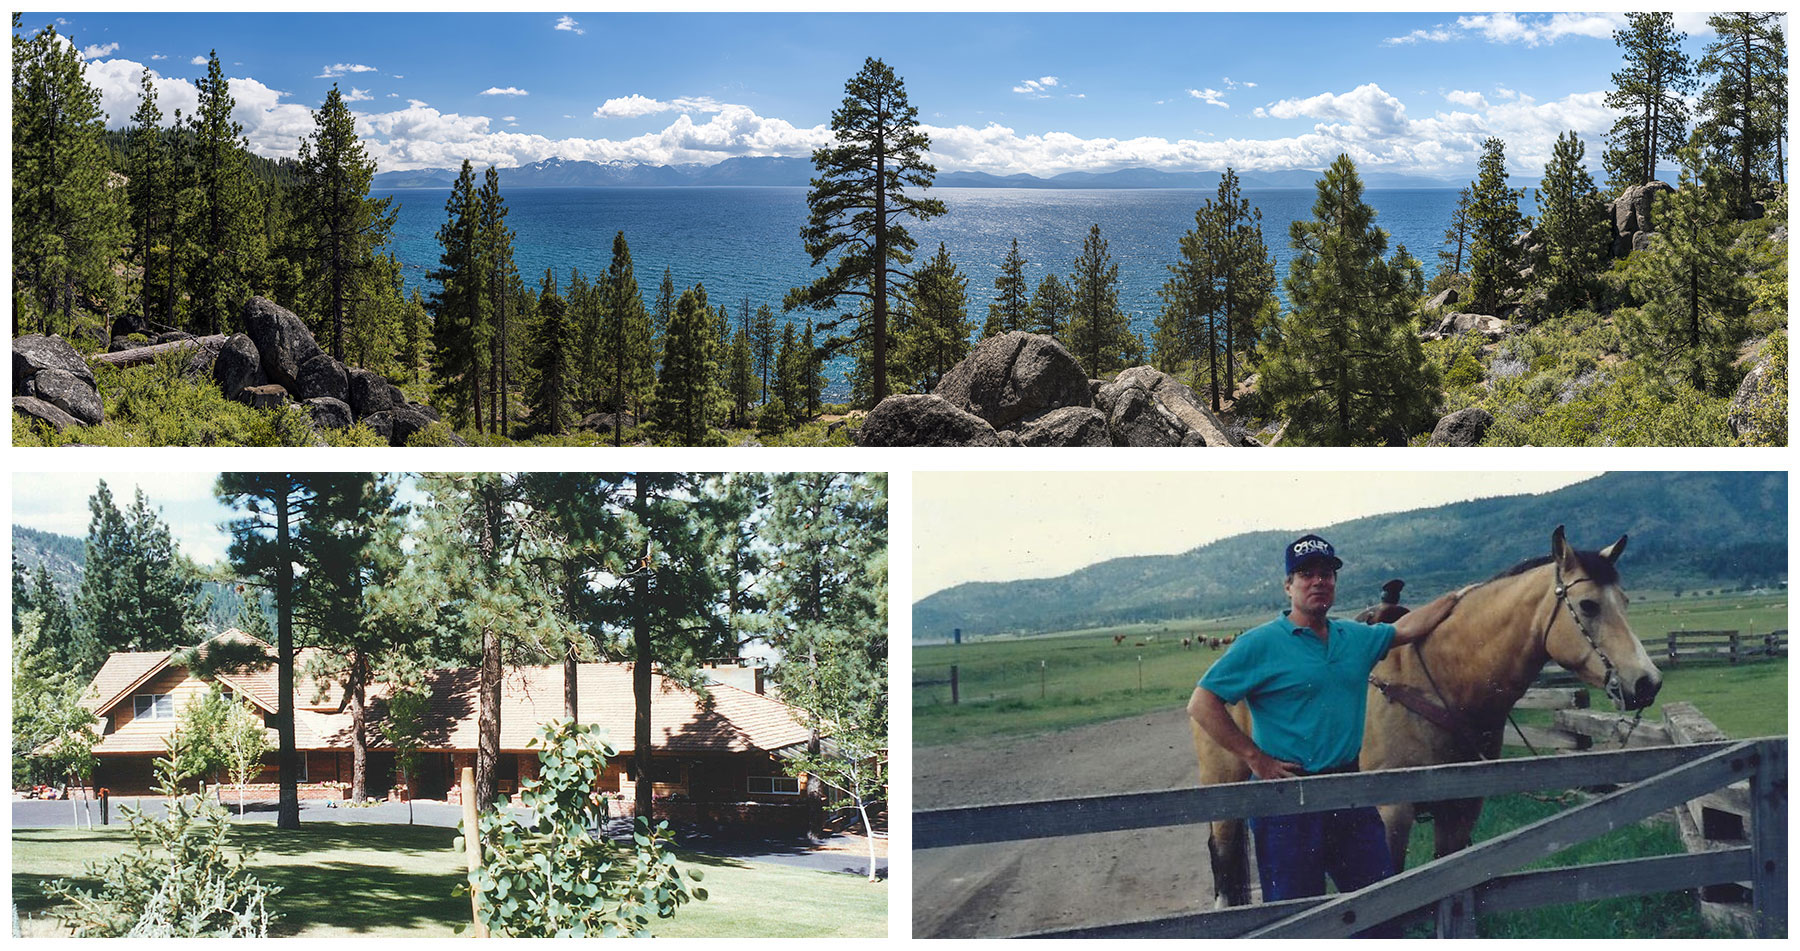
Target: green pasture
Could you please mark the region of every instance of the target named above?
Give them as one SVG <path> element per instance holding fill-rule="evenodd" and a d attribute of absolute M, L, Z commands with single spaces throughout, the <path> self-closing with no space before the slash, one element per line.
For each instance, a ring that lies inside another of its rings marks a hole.
<path fill-rule="evenodd" d="M 455 926 L 469 918 L 469 899 L 452 895 L 454 886 L 465 877 L 462 854 L 451 849 L 454 828 L 345 823 L 309 823 L 294 831 L 261 824 L 234 826 L 237 841 L 258 852 L 252 867 L 259 878 L 283 889 L 268 905 L 282 916 L 273 932 L 284 937 L 331 938 L 399 937 L 410 938 L 453 937 Z M 657 936 L 703 938 L 754 937 L 886 937 L 887 884 L 868 884 L 862 876 L 814 871 L 679 851 L 682 866 L 701 870 L 709 900 L 683 906 L 674 917 L 652 928 Z M 99 884 L 87 875 L 87 865 L 126 851 L 131 839 L 125 825 L 90 830 L 67 828 L 13 830 L 13 898 L 24 937 L 67 936 L 49 915 L 53 910 L 43 888 L 51 879 L 68 878 L 90 889 Z"/>
<path fill-rule="evenodd" d="M 1199 642 L 1184 650 L 1181 639 L 1233 635 L 1262 619 L 1169 621 L 1029 637 L 972 640 L 959 645 L 919 645 L 913 651 L 913 732 L 916 747 L 944 745 L 984 736 L 1038 734 L 1186 704 L 1195 682 L 1220 654 Z M 1665 687 L 1645 718 L 1661 719 L 1660 703 L 1689 700 L 1730 735 L 1742 737 L 1786 733 L 1786 659 L 1731 666 L 1714 662 L 1665 669 Z M 1631 608 L 1631 623 L 1655 659 L 1671 630 L 1737 630 L 1758 635 L 1786 627 L 1786 594 L 1733 594 L 1648 600 Z M 951 704 L 949 681 L 951 664 L 958 668 L 959 703 Z"/>

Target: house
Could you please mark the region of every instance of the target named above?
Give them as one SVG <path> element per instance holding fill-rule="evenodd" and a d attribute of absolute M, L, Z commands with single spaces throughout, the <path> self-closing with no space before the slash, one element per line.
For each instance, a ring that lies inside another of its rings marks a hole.
<path fill-rule="evenodd" d="M 798 826 L 815 822 L 819 803 L 783 766 L 783 759 L 806 747 L 812 735 L 795 710 L 771 697 L 725 683 L 710 685 L 708 699 L 659 674 L 652 674 L 651 777 L 661 816 L 705 822 Z M 82 698 L 98 719 L 94 785 L 120 795 L 151 793 L 155 787 L 154 763 L 177 728 L 181 709 L 216 684 L 264 714 L 271 748 L 276 745 L 277 684 L 274 667 L 202 678 L 181 663 L 180 652 L 118 652 L 109 657 Z M 428 676 L 431 694 L 423 735 L 424 762 L 405 790 L 415 798 L 457 800 L 460 767 L 474 765 L 478 740 L 479 702 L 477 667 L 433 670 Z M 296 652 L 295 735 L 302 762 L 302 798 L 344 798 L 352 775 L 351 721 L 340 685 L 317 683 L 303 673 L 317 652 L 306 648 Z M 538 753 L 526 744 L 542 724 L 565 714 L 563 666 L 508 667 L 503 677 L 497 778 L 502 792 L 516 793 L 519 782 L 537 774 Z M 609 761 L 598 790 L 612 795 L 615 812 L 629 815 L 639 780 L 631 766 L 635 709 L 630 665 L 617 663 L 578 664 L 579 721 L 600 726 L 619 754 Z M 381 689 L 369 690 L 367 792 L 374 797 L 396 792 L 395 754 L 378 729 L 387 708 Z M 258 782 L 272 796 L 276 755 L 270 753 Z M 219 636 L 262 643 L 233 630 Z"/>

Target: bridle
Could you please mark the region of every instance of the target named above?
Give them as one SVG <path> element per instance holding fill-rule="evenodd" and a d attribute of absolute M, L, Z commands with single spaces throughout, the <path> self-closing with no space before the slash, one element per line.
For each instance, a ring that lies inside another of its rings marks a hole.
<path fill-rule="evenodd" d="M 1561 560 L 1552 558 L 1555 575 L 1555 592 L 1559 605 L 1565 608 L 1589 647 L 1591 654 L 1599 657 L 1604 669 L 1603 690 L 1616 709 L 1623 710 L 1627 707 L 1623 684 L 1616 665 L 1609 657 L 1569 596 L 1570 588 L 1582 583 L 1598 584 L 1591 577 L 1565 583 L 1561 569 Z M 1643 717 L 1644 709 L 1639 708 L 1619 741 L 1620 748 L 1624 748 Z M 1547 640 L 1555 622 L 1556 611 L 1553 606 L 1540 639 L 1541 650 L 1549 656 Z"/>

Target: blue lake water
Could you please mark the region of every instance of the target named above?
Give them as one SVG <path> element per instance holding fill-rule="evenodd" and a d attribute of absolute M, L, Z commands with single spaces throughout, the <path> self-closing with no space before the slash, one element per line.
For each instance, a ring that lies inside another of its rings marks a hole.
<path fill-rule="evenodd" d="M 766 303 L 778 311 L 786 289 L 808 283 L 825 267 L 813 268 L 798 236 L 807 216 L 805 187 L 682 187 L 674 188 L 519 188 L 505 194 L 520 275 L 534 289 L 547 267 L 564 286 L 573 267 L 592 279 L 606 271 L 615 232 L 624 231 L 646 302 L 652 301 L 666 266 L 679 289 L 703 282 L 712 303 L 729 305 L 734 321 L 746 296 L 752 309 Z M 1017 237 L 1032 289 L 1051 271 L 1066 276 L 1092 224 L 1098 224 L 1120 271 L 1120 305 L 1146 340 L 1161 304 L 1157 293 L 1177 255 L 1179 237 L 1194 226 L 1194 215 L 1214 190 L 1071 190 L 938 188 L 929 193 L 945 201 L 948 213 L 929 222 L 909 222 L 921 260 L 942 243 L 968 279 L 969 312 L 979 329 L 1010 242 Z M 1402 243 L 1432 271 L 1457 193 L 1454 189 L 1371 189 L 1364 194 L 1393 244 Z M 437 285 L 424 277 L 438 262 L 437 230 L 445 222 L 448 188 L 392 190 L 398 206 L 392 249 L 402 263 L 407 284 L 430 293 Z M 1289 222 L 1312 217 L 1313 188 L 1250 190 L 1245 195 L 1262 212 L 1264 237 L 1276 258 L 1279 283 L 1293 254 L 1288 242 Z M 841 396 L 843 365 L 833 364 L 826 376 Z M 807 312 L 795 311 L 788 319 L 804 320 Z"/>

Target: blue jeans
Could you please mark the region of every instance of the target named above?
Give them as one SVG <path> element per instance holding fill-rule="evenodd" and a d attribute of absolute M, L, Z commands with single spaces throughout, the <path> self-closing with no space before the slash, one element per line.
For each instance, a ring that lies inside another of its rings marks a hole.
<path fill-rule="evenodd" d="M 1383 826 L 1375 807 L 1363 807 L 1312 813 L 1254 818 L 1250 820 L 1253 835 L 1264 902 L 1325 895 L 1325 875 L 1329 874 L 1341 894 L 1359 889 L 1391 876 L 1393 867 Z M 1385 924 L 1358 934 L 1362 937 L 1400 937 L 1399 927 Z"/>

